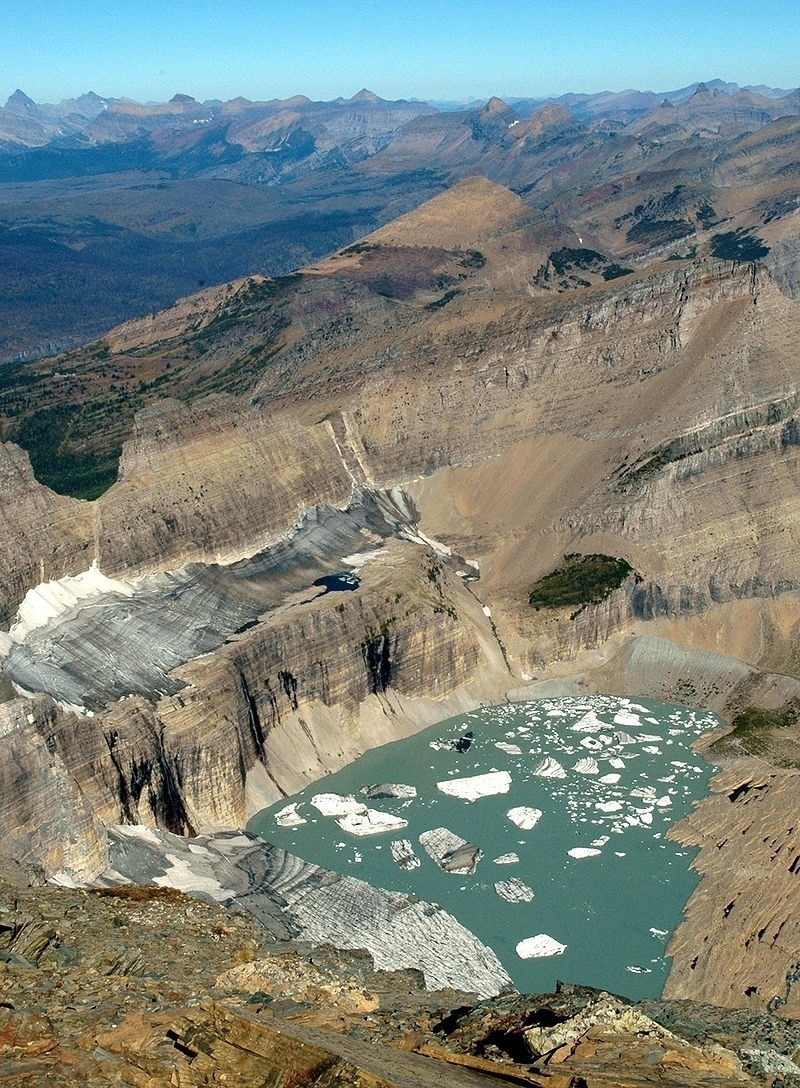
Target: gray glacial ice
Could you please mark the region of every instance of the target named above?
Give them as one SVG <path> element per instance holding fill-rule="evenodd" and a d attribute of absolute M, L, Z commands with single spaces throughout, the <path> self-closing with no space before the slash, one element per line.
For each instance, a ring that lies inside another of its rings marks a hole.
<path fill-rule="evenodd" d="M 345 511 L 323 504 L 304 511 L 297 524 L 281 539 L 252 557 L 228 565 L 192 563 L 176 570 L 138 578 L 125 584 L 125 592 L 111 590 L 67 605 L 64 610 L 16 636 L 14 626 L 2 642 L 7 654 L 1 669 L 21 692 L 48 694 L 64 705 L 94 711 L 126 695 L 176 694 L 184 685 L 170 671 L 187 661 L 215 649 L 239 631 L 257 622 L 259 616 L 278 606 L 287 594 L 308 588 L 310 598 L 326 590 L 312 587 L 315 580 L 341 568 L 342 558 L 375 549 L 377 544 L 409 530 L 406 518 L 387 495 L 356 489 Z"/>
<path fill-rule="evenodd" d="M 254 915 L 275 939 L 325 942 L 342 949 L 367 949 L 377 970 L 421 969 L 428 990 L 450 987 L 488 998 L 511 987 L 511 980 L 494 952 L 447 912 L 411 895 L 375 888 L 361 880 L 322 869 L 272 845 L 242 833 L 185 838 L 140 827 L 125 826 L 109 829 L 110 867 L 96 883 L 104 887 L 128 881 L 176 888 L 234 909 L 242 907 Z"/>

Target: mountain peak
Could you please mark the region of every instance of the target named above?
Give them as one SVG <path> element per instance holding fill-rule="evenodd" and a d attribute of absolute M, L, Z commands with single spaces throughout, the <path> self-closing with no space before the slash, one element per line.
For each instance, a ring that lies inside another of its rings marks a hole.
<path fill-rule="evenodd" d="M 511 107 L 502 99 L 496 96 L 492 96 L 482 108 L 481 112 L 488 114 L 511 112 Z"/>
<path fill-rule="evenodd" d="M 197 104 L 195 99 L 190 95 L 180 93 L 176 93 L 170 100 L 170 104 L 180 105 Z"/>
<path fill-rule="evenodd" d="M 34 100 L 24 93 L 21 89 L 17 88 L 13 93 L 6 101 L 5 108 L 15 112 L 23 112 L 28 113 L 33 112 L 37 109 L 37 105 Z"/>
<path fill-rule="evenodd" d="M 350 102 L 359 103 L 357 102 L 374 104 L 383 100 L 373 92 L 363 87 L 359 92 L 351 97 Z"/>

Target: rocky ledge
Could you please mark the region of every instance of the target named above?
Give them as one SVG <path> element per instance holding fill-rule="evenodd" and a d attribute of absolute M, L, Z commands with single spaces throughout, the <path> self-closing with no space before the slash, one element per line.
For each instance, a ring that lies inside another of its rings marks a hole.
<path fill-rule="evenodd" d="M 506 994 L 486 1001 L 452 990 L 424 993 L 419 971 L 376 971 L 368 953 L 271 940 L 249 913 L 198 900 L 168 888 L 119 887 L 93 891 L 47 887 L 36 875 L 7 863 L 0 887 L 0 1077 L 5 1084 L 168 1087 L 209 1085 L 357 1085 L 363 1088 L 464 1088 L 514 1083 L 541 1088 L 651 1087 L 730 1088 L 734 1085 L 800 1086 L 800 1068 L 792 1060 L 800 1043 L 800 1029 L 777 1016 L 725 1011 L 688 1002 L 651 1002 L 635 1005 L 607 994 L 568 985 L 549 995 Z"/>

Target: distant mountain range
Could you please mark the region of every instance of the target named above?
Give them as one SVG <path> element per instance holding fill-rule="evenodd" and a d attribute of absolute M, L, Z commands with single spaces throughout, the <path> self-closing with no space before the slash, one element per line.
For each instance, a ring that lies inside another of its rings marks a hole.
<path fill-rule="evenodd" d="M 775 125 L 790 127 L 800 114 L 800 91 L 754 88 L 714 80 L 663 93 L 626 91 L 563 95 L 556 99 L 499 99 L 452 109 L 414 100 L 386 101 L 367 90 L 326 103 L 302 97 L 262 102 L 237 99 L 201 102 L 179 93 L 166 103 L 146 104 L 89 93 L 57 104 L 39 104 L 17 89 L 0 110 L 0 362 L 48 354 L 83 343 L 120 321 L 158 309 L 199 288 L 251 274 L 282 275 L 353 242 L 473 173 L 483 175 L 520 195 L 555 237 L 596 235 L 598 250 L 626 260 L 652 246 L 691 234 L 703 215 L 713 221 L 715 177 L 733 154 L 738 171 L 751 159 L 736 151 L 737 143 Z M 632 208 L 621 202 L 610 223 L 586 212 L 592 201 L 611 201 L 614 186 L 640 193 Z M 777 206 L 794 207 L 795 193 L 778 187 Z M 662 192 L 665 176 L 677 195 Z"/>

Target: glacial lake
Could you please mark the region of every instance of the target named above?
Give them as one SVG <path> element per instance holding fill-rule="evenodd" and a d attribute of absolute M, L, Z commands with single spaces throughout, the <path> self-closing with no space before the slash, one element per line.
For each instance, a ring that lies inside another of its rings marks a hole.
<path fill-rule="evenodd" d="M 521 992 L 550 992 L 558 979 L 599 987 L 633 998 L 659 996 L 669 969 L 664 948 L 698 879 L 689 867 L 695 853 L 667 840 L 664 833 L 705 794 L 712 769 L 690 748 L 693 741 L 720 723 L 712 714 L 642 699 L 596 696 L 549 699 L 484 708 L 440 723 L 412 737 L 368 752 L 349 766 L 259 813 L 248 825 L 248 830 L 312 863 L 439 904 L 495 951 Z M 377 784 L 408 788 L 377 791 L 385 796 L 366 797 L 361 790 Z M 474 872 L 445 871 L 439 863 L 468 869 L 476 863 Z"/>

